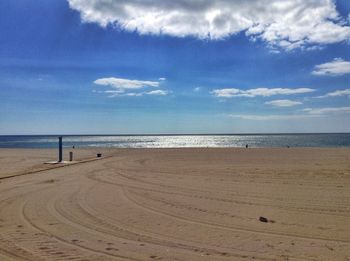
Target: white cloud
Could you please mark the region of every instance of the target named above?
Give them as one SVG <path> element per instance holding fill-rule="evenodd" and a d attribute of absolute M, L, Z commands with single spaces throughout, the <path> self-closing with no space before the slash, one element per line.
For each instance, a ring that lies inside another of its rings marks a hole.
<path fill-rule="evenodd" d="M 167 79 L 164 77 L 162 77 L 157 80 L 161 81 L 165 81 Z"/>
<path fill-rule="evenodd" d="M 286 120 L 305 119 L 310 118 L 317 117 L 317 115 L 304 115 L 306 114 L 298 115 L 237 115 L 231 114 L 233 115 L 229 115 L 230 117 L 243 119 L 246 120 L 264 121 L 271 120 Z"/>
<path fill-rule="evenodd" d="M 80 12 L 81 17 L 83 22 L 94 22 L 104 27 L 111 25 L 124 30 L 141 34 L 164 34 L 177 37 L 193 36 L 202 39 L 222 39 L 243 32 L 252 40 L 260 39 L 268 43 L 273 49 L 277 47 L 287 50 L 334 43 L 349 40 L 350 36 L 349 20 L 342 18 L 336 9 L 336 2 L 332 0 L 214 0 L 181 0 L 177 1 L 153 0 L 142 1 L 138 0 L 121 0 L 117 1 L 107 0 L 67 0 L 71 8 Z"/>
<path fill-rule="evenodd" d="M 267 102 L 265 102 L 265 104 L 274 106 L 279 107 L 290 107 L 302 104 L 302 102 L 295 101 L 289 100 L 283 99 L 285 100 L 275 100 Z"/>
<path fill-rule="evenodd" d="M 139 93 L 129 92 L 130 93 L 125 93 L 121 96 L 137 97 L 142 96 L 143 96 L 143 93 Z M 120 96 L 122 95 L 117 95 L 119 94 L 110 96 L 108 97 L 113 97 Z"/>
<path fill-rule="evenodd" d="M 223 89 L 216 89 L 211 92 L 214 96 L 219 97 L 229 98 L 233 97 L 237 97 L 237 96 L 240 92 L 240 90 L 235 88 L 227 88 Z"/>
<path fill-rule="evenodd" d="M 155 91 L 151 91 L 144 93 L 148 95 L 153 95 L 164 96 L 168 94 L 168 91 L 162 90 L 153 90 Z"/>
<path fill-rule="evenodd" d="M 201 89 L 201 87 L 196 87 L 192 90 L 195 92 L 199 92 Z"/>
<path fill-rule="evenodd" d="M 333 97 L 346 96 L 348 95 L 350 99 L 350 89 L 345 89 L 343 90 L 337 90 L 333 92 L 331 92 L 321 96 L 317 96 L 316 98 L 322 98 Z"/>
<path fill-rule="evenodd" d="M 309 114 L 315 115 L 332 114 L 343 114 L 350 113 L 350 107 L 328 107 L 324 108 L 316 108 L 318 109 L 311 108 L 307 108 L 303 110 Z"/>
<path fill-rule="evenodd" d="M 94 83 L 98 85 L 110 86 L 114 88 L 119 90 L 134 89 L 140 89 L 146 87 L 157 87 L 159 86 L 159 82 L 151 81 L 146 81 L 134 80 L 111 77 L 109 78 L 103 78 L 95 80 Z"/>
<path fill-rule="evenodd" d="M 348 61 L 344 61 L 343 59 L 339 58 L 335 58 L 333 61 L 318 65 L 316 65 L 314 71 L 311 73 L 314 75 L 319 75 L 324 76 L 322 75 L 331 76 L 340 76 L 346 74 L 350 74 L 350 62 Z"/>
<path fill-rule="evenodd" d="M 287 95 L 298 94 L 307 93 L 315 91 L 314 89 L 306 88 L 288 89 L 290 88 L 260 88 L 244 90 L 233 88 L 227 88 L 223 89 L 216 89 L 211 92 L 214 96 L 219 97 L 227 98 L 236 97 L 253 97 L 260 96 L 267 97 L 275 95 Z"/>
<path fill-rule="evenodd" d="M 151 81 L 135 80 L 119 78 L 111 77 L 109 78 L 103 78 L 95 80 L 94 83 L 98 85 L 106 86 L 112 89 L 107 90 L 101 92 L 106 93 L 110 96 L 108 97 L 127 96 L 133 97 L 142 96 L 146 94 L 149 95 L 161 95 L 163 96 L 168 94 L 168 91 L 163 90 L 143 91 L 139 91 L 148 87 L 155 88 L 160 87 L 160 82 L 158 82 L 163 80 L 155 81 Z"/>

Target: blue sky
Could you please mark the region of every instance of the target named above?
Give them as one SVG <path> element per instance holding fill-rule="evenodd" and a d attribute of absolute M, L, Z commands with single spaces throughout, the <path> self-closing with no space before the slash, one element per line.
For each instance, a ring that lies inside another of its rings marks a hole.
<path fill-rule="evenodd" d="M 309 0 L 209 1 L 172 1 L 148 0 L 143 3 L 135 0 L 125 1 L 90 0 L 31 0 L 23 1 L 1 0 L 0 8 L 0 134 L 84 134 L 191 133 L 322 132 L 350 132 L 350 1 Z"/>

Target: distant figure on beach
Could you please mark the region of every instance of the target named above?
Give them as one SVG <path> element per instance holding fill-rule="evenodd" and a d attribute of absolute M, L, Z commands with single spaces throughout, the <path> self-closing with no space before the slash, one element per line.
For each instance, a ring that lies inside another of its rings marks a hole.
<path fill-rule="evenodd" d="M 72 149 L 75 149 L 75 146 L 73 144 Z"/>
<path fill-rule="evenodd" d="M 248 148 L 248 144 L 246 144 L 246 148 Z"/>

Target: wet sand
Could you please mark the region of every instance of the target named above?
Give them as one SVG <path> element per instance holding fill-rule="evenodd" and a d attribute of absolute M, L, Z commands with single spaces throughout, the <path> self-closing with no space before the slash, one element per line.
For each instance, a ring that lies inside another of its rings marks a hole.
<path fill-rule="evenodd" d="M 0 149 L 0 260 L 252 260 L 350 260 L 350 149 L 284 149 L 111 149 L 75 150 L 76 160 L 93 158 L 98 151 L 109 157 L 57 168 L 42 163 L 56 158 L 56 150 Z M 258 221 L 261 216 L 267 218 L 267 222 Z"/>

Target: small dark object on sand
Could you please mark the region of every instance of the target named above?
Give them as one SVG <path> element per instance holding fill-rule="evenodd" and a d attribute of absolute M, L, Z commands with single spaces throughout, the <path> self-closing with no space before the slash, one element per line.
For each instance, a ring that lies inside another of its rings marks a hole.
<path fill-rule="evenodd" d="M 248 144 L 246 144 L 246 148 L 248 148 Z"/>
<path fill-rule="evenodd" d="M 99 158 L 103 155 L 101 153 L 97 153 L 97 157 Z"/>
<path fill-rule="evenodd" d="M 260 216 L 259 219 L 260 222 L 264 222 L 267 223 L 268 221 L 268 219 L 264 217 Z"/>

